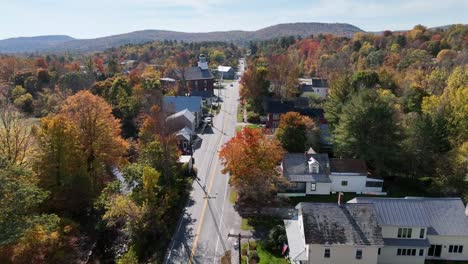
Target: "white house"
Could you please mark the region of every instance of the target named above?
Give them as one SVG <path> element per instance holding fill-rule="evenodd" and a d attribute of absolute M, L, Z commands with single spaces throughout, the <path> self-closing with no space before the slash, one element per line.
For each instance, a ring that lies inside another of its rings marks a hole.
<path fill-rule="evenodd" d="M 352 159 L 329 159 L 328 154 L 320 153 L 316 153 L 311 147 L 306 153 L 289 153 L 285 154 L 280 168 L 281 173 L 286 179 L 288 184 L 280 187 L 278 195 L 285 196 L 325 195 L 336 192 L 351 192 L 360 194 L 365 193 L 377 195 L 385 195 L 386 193 L 382 192 L 383 180 L 368 176 L 367 172 L 367 168 L 364 161 Z"/>
<path fill-rule="evenodd" d="M 163 109 L 167 114 L 171 115 L 185 110 L 186 109 L 192 113 L 195 118 L 195 128 L 198 127 L 201 122 L 202 114 L 202 97 L 198 96 L 163 96 Z"/>
<path fill-rule="evenodd" d="M 341 205 L 332 203 L 299 203 L 296 207 L 298 214 L 293 220 L 284 220 L 288 241 L 290 263 L 299 264 L 376 264 L 378 259 L 378 254 L 379 250 L 384 244 L 374 207 L 370 204 L 345 204 Z"/>
<path fill-rule="evenodd" d="M 382 229 L 382 235 L 384 242 L 384 247 L 379 251 L 378 264 L 422 264 L 428 259 L 463 261 L 468 261 L 468 216 L 461 198 L 417 198 L 413 197 L 399 198 L 378 198 L 358 197 L 348 202 L 348 204 L 370 204 L 374 206 L 378 217 L 378 222 Z"/>
<path fill-rule="evenodd" d="M 359 194 L 366 193 L 382 194 L 383 179 L 370 177 L 368 174 L 367 168 L 365 161 L 357 159 L 330 159 L 330 169 L 331 189 L 334 192 L 354 192 Z"/>
<path fill-rule="evenodd" d="M 217 71 L 222 74 L 223 79 L 234 79 L 235 77 L 235 71 L 232 67 L 228 66 L 218 66 Z"/>
<path fill-rule="evenodd" d="M 327 80 L 318 78 L 300 78 L 298 79 L 299 85 L 299 89 L 301 98 L 302 97 L 307 97 L 311 95 L 312 94 L 318 95 L 321 99 L 326 99 L 328 95 L 328 87 Z"/>

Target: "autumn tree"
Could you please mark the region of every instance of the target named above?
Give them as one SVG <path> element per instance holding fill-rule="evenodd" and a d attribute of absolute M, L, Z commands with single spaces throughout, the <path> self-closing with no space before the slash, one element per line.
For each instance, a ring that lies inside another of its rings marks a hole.
<path fill-rule="evenodd" d="M 448 152 L 439 159 L 441 161 L 435 169 L 434 176 L 435 185 L 446 193 L 459 193 L 467 195 L 466 189 L 467 185 L 466 176 L 467 175 L 466 158 L 468 155 L 468 139 L 466 131 L 468 131 L 468 111 L 467 107 L 468 95 L 468 72 L 466 67 L 457 67 L 448 78 L 447 85 L 442 95 L 438 96 L 434 95 L 424 98 L 422 105 L 422 112 L 432 120 L 432 124 L 442 123 L 444 125 L 443 129 L 446 134 L 446 140 L 450 143 Z"/>
<path fill-rule="evenodd" d="M 99 193 L 110 178 L 109 172 L 112 168 L 121 164 L 128 145 L 120 136 L 120 125 L 119 120 L 113 117 L 110 106 L 101 98 L 93 95 L 87 91 L 82 91 L 67 98 L 58 114 L 52 117 L 43 119 L 40 128 L 36 133 L 39 144 L 40 154 L 36 166 L 41 179 L 41 184 L 52 192 L 50 207 L 73 211 L 75 208 L 66 207 L 62 208 L 60 201 L 79 204 L 77 211 L 89 205 L 90 201 Z"/>
<path fill-rule="evenodd" d="M 236 190 L 239 196 L 240 201 L 246 201 L 265 202 L 265 199 L 271 196 L 275 189 L 275 184 L 281 179 L 275 169 L 279 162 L 283 157 L 283 151 L 278 140 L 267 136 L 261 130 L 257 129 L 244 128 L 236 134 L 236 136 L 226 143 L 219 154 L 224 167 L 223 173 L 230 173 L 230 183 Z"/>
<path fill-rule="evenodd" d="M 275 132 L 275 134 L 278 139 L 282 144 L 283 148 L 289 152 L 303 152 L 307 146 L 311 147 L 310 146 L 312 142 L 317 143 L 316 138 L 319 129 L 312 119 L 306 116 L 303 116 L 296 112 L 289 112 L 281 116 L 280 121 L 278 127 Z M 313 147 L 317 147 L 316 145 Z"/>
<path fill-rule="evenodd" d="M 282 98 L 290 98 L 295 97 L 298 91 L 298 79 L 300 75 L 299 62 L 299 54 L 294 52 L 289 53 L 291 54 L 284 54 L 273 56 L 269 59 L 268 70 L 269 75 L 269 79 L 274 87 L 274 91 L 276 95 Z"/>
<path fill-rule="evenodd" d="M 26 120 L 12 105 L 0 105 L 0 157 L 9 164 L 24 165 L 28 160 L 28 156 L 32 151 L 33 138 L 30 133 L 30 129 L 31 123 Z"/>
<path fill-rule="evenodd" d="M 256 112 L 262 112 L 262 103 L 263 97 L 268 94 L 269 82 L 267 78 L 268 71 L 267 68 L 261 65 L 256 65 L 256 62 L 253 62 L 253 65 L 250 65 L 246 72 L 243 75 L 240 81 L 240 97 L 243 102 L 250 103 Z"/>

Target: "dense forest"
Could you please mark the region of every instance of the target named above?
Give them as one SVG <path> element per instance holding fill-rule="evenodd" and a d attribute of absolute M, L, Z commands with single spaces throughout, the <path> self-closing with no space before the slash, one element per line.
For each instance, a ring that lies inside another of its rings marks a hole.
<path fill-rule="evenodd" d="M 326 119 L 330 127 L 334 153 L 335 157 L 364 159 L 375 174 L 383 177 L 415 180 L 425 192 L 431 195 L 460 195 L 468 198 L 468 45 L 468 26 L 457 25 L 442 29 L 431 29 L 418 25 L 406 32 L 385 31 L 381 35 L 362 33 L 357 33 L 351 38 L 328 35 L 311 36 L 303 39 L 293 37 L 250 43 L 248 69 L 241 81 L 242 87 L 241 96 L 252 121 L 259 120 L 254 116 L 263 114 L 262 99 L 267 96 L 293 100 L 298 94 L 298 78 L 304 76 L 324 78 L 328 80 L 329 90 L 327 101 L 311 94 L 309 100 L 310 107 L 324 109 Z"/>
<path fill-rule="evenodd" d="M 164 125 L 165 117 L 160 109 L 163 94 L 172 94 L 176 91 L 163 89 L 158 79 L 173 68 L 195 65 L 199 54 L 207 54 L 212 68 L 218 65 L 233 65 L 241 51 L 237 46 L 226 43 L 185 43 L 164 41 L 137 45 L 128 45 L 98 53 L 61 56 L 57 55 L 16 57 L 12 56 L 0 56 L 0 197 L 0 263 L 71 263 L 92 260 L 108 262 L 131 263 L 161 260 L 174 229 L 173 220 L 179 218 L 191 187 L 192 178 L 187 176 L 187 168 L 177 163 L 180 154 L 174 137 Z"/>

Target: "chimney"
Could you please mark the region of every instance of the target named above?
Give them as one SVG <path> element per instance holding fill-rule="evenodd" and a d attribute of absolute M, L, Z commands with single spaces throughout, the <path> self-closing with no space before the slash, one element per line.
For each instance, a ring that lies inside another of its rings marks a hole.
<path fill-rule="evenodd" d="M 340 192 L 338 194 L 338 205 L 342 205 L 342 200 L 343 194 L 344 193 Z"/>

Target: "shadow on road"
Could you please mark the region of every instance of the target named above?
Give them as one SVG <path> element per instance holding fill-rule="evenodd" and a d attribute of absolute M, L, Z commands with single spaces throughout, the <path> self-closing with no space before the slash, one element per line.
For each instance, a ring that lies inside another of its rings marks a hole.
<path fill-rule="evenodd" d="M 203 139 L 201 138 L 197 135 L 193 141 L 192 147 L 192 151 L 194 151 L 200 148 L 203 142 Z"/>
<path fill-rule="evenodd" d="M 212 216 L 216 231 L 217 234 L 219 238 L 219 240 L 222 246 L 223 250 L 222 252 L 228 251 L 227 250 L 226 245 L 225 245 L 223 237 L 223 234 L 221 234 L 221 231 L 217 222 L 217 220 L 213 211 L 210 200 L 208 200 L 208 204 L 207 202 L 210 212 L 211 216 Z M 224 234 L 225 237 L 227 237 L 227 234 Z M 222 219 L 221 220 L 222 222 Z"/>
<path fill-rule="evenodd" d="M 212 126 L 207 126 L 204 131 L 204 134 L 214 134 L 214 132 Z"/>

